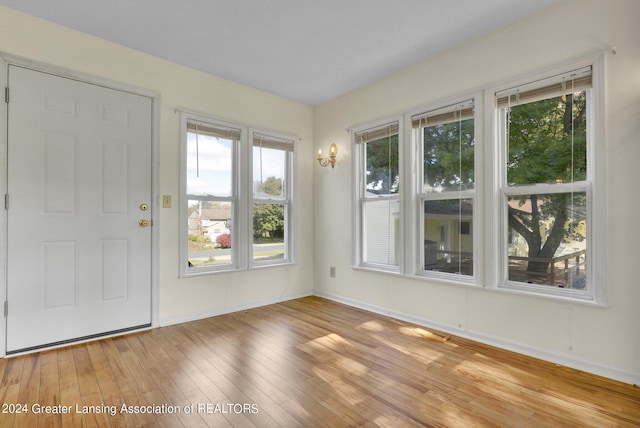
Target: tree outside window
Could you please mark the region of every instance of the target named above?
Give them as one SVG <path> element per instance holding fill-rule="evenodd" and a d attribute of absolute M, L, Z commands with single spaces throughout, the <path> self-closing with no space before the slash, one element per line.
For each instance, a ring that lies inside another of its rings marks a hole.
<path fill-rule="evenodd" d="M 422 153 L 422 174 L 418 196 L 423 240 L 420 244 L 421 260 L 421 271 L 428 276 L 467 276 L 466 281 L 471 281 L 474 274 L 474 238 L 471 232 L 474 216 L 475 182 L 476 121 L 474 115 L 474 99 L 442 107 L 412 116 L 412 125 L 415 130 L 416 142 Z"/>
<path fill-rule="evenodd" d="M 289 240 L 289 210 L 291 195 L 290 185 L 291 181 L 291 167 L 293 148 L 293 141 L 262 133 L 253 130 L 252 178 L 253 182 L 252 227 L 252 260 L 254 264 L 266 264 L 281 263 L 289 258 L 291 252 Z"/>
<path fill-rule="evenodd" d="M 587 158 L 589 89 L 571 91 L 573 81 L 554 83 L 552 96 L 539 96 L 528 102 L 518 102 L 514 97 L 515 105 L 509 105 L 512 97 L 506 100 L 507 105 L 501 108 L 505 127 L 504 131 L 506 147 L 505 183 L 506 225 L 508 232 L 504 239 L 507 246 L 508 266 L 508 279 L 515 282 L 580 289 L 586 286 L 587 221 L 589 208 Z"/>

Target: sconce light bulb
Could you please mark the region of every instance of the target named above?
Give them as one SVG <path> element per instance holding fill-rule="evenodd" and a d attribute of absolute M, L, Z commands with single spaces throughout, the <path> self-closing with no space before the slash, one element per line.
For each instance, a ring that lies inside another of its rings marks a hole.
<path fill-rule="evenodd" d="M 329 164 L 334 168 L 336 160 L 337 154 L 337 147 L 334 142 L 329 148 L 329 157 L 327 158 L 323 158 L 322 155 L 322 151 L 321 147 L 318 151 L 318 154 L 317 159 L 319 163 L 322 167 L 325 167 L 329 165 Z"/>

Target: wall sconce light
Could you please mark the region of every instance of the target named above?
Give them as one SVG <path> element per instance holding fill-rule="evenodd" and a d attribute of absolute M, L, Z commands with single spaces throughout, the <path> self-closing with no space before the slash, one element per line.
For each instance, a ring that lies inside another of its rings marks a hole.
<path fill-rule="evenodd" d="M 329 148 L 329 154 L 328 158 L 322 158 L 322 149 L 319 149 L 317 159 L 319 163 L 322 167 L 327 167 L 330 163 L 332 168 L 336 167 L 335 166 L 337 155 L 337 147 L 335 143 L 332 143 Z"/>

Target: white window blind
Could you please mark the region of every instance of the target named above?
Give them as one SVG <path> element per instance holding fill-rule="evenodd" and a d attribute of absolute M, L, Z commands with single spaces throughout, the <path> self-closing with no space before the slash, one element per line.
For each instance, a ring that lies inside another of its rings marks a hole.
<path fill-rule="evenodd" d="M 580 69 L 547 78 L 498 92 L 495 94 L 498 108 L 523 104 L 573 93 L 583 91 L 592 87 L 592 67 L 588 66 Z"/>
<path fill-rule="evenodd" d="M 221 127 L 216 126 L 212 124 L 195 121 L 187 121 L 187 131 L 197 135 L 201 135 L 236 141 L 240 140 L 241 133 L 240 129 Z"/>
<path fill-rule="evenodd" d="M 455 122 L 471 119 L 474 117 L 474 104 L 473 99 L 465 102 L 452 105 L 423 113 L 412 116 L 412 128 L 418 128 L 432 126 Z"/>
<path fill-rule="evenodd" d="M 253 133 L 253 146 L 256 147 L 273 149 L 287 151 L 292 152 L 294 149 L 294 144 L 293 140 L 281 139 L 275 137 L 262 134 L 258 133 Z"/>
<path fill-rule="evenodd" d="M 378 140 L 383 138 L 387 138 L 394 135 L 398 134 L 399 130 L 399 126 L 398 122 L 392 123 L 365 130 L 366 131 L 359 132 L 355 134 L 355 142 L 358 144 L 362 144 Z"/>

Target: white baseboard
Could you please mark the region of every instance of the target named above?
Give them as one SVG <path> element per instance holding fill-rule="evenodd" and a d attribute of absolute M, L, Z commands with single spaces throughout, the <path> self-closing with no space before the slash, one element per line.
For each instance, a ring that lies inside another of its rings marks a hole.
<path fill-rule="evenodd" d="M 331 294 L 315 291 L 314 295 L 343 304 L 411 323 L 460 337 L 543 360 L 567 367 L 590 373 L 633 385 L 640 385 L 640 374 L 601 365 L 569 356 L 548 351 L 476 332 L 461 329 L 448 325 L 437 323 L 430 320 L 381 307 Z"/>
<path fill-rule="evenodd" d="M 275 297 L 251 302 L 238 305 L 227 305 L 213 308 L 202 311 L 175 316 L 165 317 L 160 317 L 159 326 L 162 327 L 211 317 L 255 308 L 268 305 L 296 299 L 313 295 L 313 291 L 303 291 L 305 292 L 300 292 L 282 295 Z"/>

